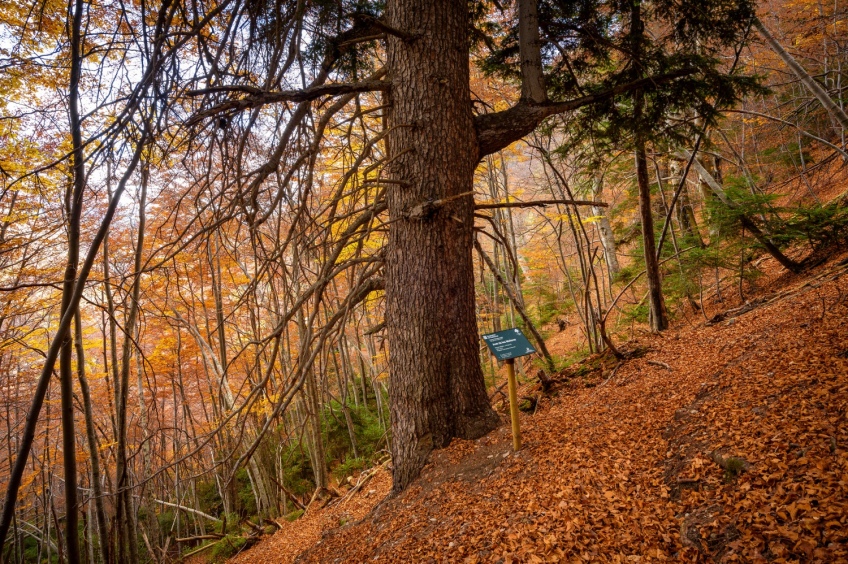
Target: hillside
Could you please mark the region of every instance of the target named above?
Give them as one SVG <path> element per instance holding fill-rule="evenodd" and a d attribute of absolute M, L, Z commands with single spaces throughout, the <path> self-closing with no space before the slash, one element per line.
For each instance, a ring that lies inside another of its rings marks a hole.
<path fill-rule="evenodd" d="M 618 364 L 614 359 L 590 359 L 561 377 L 553 394 L 541 399 L 534 413 L 522 414 L 525 448 L 513 455 L 508 424 L 478 441 L 458 441 L 435 455 L 419 480 L 399 497 L 384 499 L 390 484 L 384 471 L 355 496 L 356 515 L 338 503 L 310 512 L 233 561 L 238 562 L 462 562 L 655 561 L 838 562 L 848 558 L 848 325 L 848 268 L 844 257 L 835 257 L 811 273 L 775 277 L 742 307 L 732 307 L 712 320 L 641 338 L 625 345 L 639 356 Z M 525 385 L 524 395 L 534 394 L 533 384 Z"/>

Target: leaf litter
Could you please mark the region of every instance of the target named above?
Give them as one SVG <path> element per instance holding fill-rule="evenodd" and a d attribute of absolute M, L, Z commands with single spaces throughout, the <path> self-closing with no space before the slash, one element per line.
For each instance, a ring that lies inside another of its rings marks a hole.
<path fill-rule="evenodd" d="M 593 371 L 559 379 L 553 393 L 540 399 L 534 414 L 521 414 L 524 449 L 512 454 L 508 421 L 492 434 L 475 441 L 457 441 L 432 456 L 420 479 L 399 496 L 389 497 L 390 475 L 382 469 L 365 488 L 339 502 L 308 513 L 237 558 L 235 562 L 531 562 L 848 562 L 848 267 L 845 261 L 833 260 L 810 275 L 775 275 L 751 308 L 743 304 L 710 321 L 639 338 L 626 345 L 644 354 L 622 363 L 600 357 L 592 360 Z M 523 392 L 532 395 L 534 383 L 526 383 Z"/>

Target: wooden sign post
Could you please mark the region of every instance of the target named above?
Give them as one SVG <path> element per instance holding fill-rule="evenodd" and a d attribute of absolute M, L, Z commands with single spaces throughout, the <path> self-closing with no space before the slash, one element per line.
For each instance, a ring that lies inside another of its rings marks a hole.
<path fill-rule="evenodd" d="M 509 400 L 513 439 L 514 451 L 520 450 L 521 446 L 521 435 L 519 421 L 517 390 L 517 386 L 514 368 L 514 359 L 507 359 L 505 362 L 507 367 L 508 385 Z"/>
<path fill-rule="evenodd" d="M 535 348 L 531 345 L 519 328 L 513 328 L 504 331 L 483 335 L 484 341 L 494 356 L 499 360 L 505 361 L 507 369 L 510 410 L 514 450 L 518 451 L 521 447 L 521 437 L 518 413 L 517 384 L 514 369 L 514 359 L 531 354 L 536 352 Z"/>

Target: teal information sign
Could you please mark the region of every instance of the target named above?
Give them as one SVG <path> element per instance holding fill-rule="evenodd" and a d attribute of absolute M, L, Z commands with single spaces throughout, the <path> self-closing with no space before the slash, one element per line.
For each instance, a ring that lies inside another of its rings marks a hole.
<path fill-rule="evenodd" d="M 528 355 L 536 352 L 535 348 L 532 346 L 520 329 L 516 328 L 512 328 L 504 331 L 483 335 L 483 339 L 486 344 L 494 356 L 499 360 L 506 360 Z"/>

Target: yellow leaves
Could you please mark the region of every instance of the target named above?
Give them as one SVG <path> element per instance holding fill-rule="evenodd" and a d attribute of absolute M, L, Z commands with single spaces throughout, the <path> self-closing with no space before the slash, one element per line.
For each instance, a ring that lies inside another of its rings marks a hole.
<path fill-rule="evenodd" d="M 100 443 L 98 446 L 98 450 L 102 452 L 113 447 L 117 445 L 117 441 L 111 441 L 113 442 L 108 442 Z"/>

